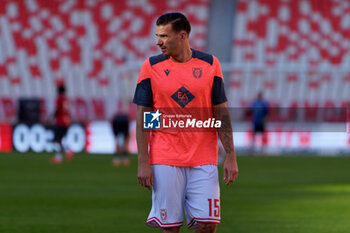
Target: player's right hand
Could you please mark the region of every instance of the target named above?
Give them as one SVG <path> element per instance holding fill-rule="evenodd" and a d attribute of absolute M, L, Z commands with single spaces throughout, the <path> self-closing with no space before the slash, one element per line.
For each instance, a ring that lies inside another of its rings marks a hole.
<path fill-rule="evenodd" d="M 138 181 L 140 185 L 149 189 L 150 190 L 152 189 L 153 183 L 153 173 L 151 167 L 148 162 L 146 163 L 139 163 L 138 166 L 138 171 L 137 175 L 138 177 Z"/>

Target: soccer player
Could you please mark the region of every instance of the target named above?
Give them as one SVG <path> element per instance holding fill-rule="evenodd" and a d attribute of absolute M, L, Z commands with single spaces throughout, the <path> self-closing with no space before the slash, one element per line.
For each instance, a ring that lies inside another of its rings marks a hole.
<path fill-rule="evenodd" d="M 161 15 L 156 22 L 157 45 L 161 50 L 161 54 L 147 59 L 141 68 L 133 102 L 137 104 L 137 124 L 138 170 L 137 174 L 140 185 L 152 190 L 152 208 L 146 223 L 152 227 L 161 227 L 163 232 L 178 232 L 183 224 L 183 209 L 185 213 L 188 227 L 199 232 L 215 232 L 217 225 L 220 221 L 220 196 L 217 165 L 218 149 L 218 137 L 220 137 L 227 154 L 223 167 L 224 173 L 224 180 L 227 186 L 238 177 L 238 168 L 234 148 L 231 122 L 226 104 L 227 100 L 224 92 L 223 77 L 219 62 L 216 57 L 190 48 L 189 37 L 191 27 L 186 17 L 182 13 L 172 12 Z M 155 111 L 161 108 L 179 109 L 185 111 L 191 108 L 209 109 L 214 118 L 222 121 L 222 126 L 219 130 L 205 131 L 185 131 L 171 132 L 152 130 L 150 132 L 143 129 L 143 113 L 149 111 Z"/>
<path fill-rule="evenodd" d="M 112 122 L 112 126 L 116 141 L 116 152 L 113 159 L 113 165 L 115 166 L 119 166 L 121 165 L 128 166 L 130 163 L 128 146 L 129 142 L 129 117 L 127 114 L 121 113 L 117 113 L 113 118 Z"/>
<path fill-rule="evenodd" d="M 264 150 L 264 146 L 266 145 L 267 141 L 266 135 L 265 132 L 265 127 L 267 119 L 268 113 L 268 105 L 267 101 L 264 100 L 263 95 L 260 91 L 256 98 L 251 105 L 249 109 L 249 110 L 252 114 L 252 123 L 253 131 L 252 138 L 251 153 L 254 154 L 256 150 L 255 147 L 256 136 L 259 134 L 261 135 L 262 141 L 261 154 Z"/>
<path fill-rule="evenodd" d="M 65 94 L 66 92 L 65 86 L 62 84 L 57 87 L 57 93 L 58 95 L 56 99 L 56 109 L 54 115 L 54 140 L 59 146 L 58 150 L 55 155 L 51 160 L 52 163 L 58 164 L 62 163 L 63 159 L 63 154 L 61 154 L 66 152 L 66 159 L 67 161 L 71 161 L 74 155 L 73 151 L 69 150 L 68 148 L 64 148 L 62 141 L 63 137 L 67 134 L 68 128 L 71 122 L 71 119 L 69 111 L 69 101 Z"/>

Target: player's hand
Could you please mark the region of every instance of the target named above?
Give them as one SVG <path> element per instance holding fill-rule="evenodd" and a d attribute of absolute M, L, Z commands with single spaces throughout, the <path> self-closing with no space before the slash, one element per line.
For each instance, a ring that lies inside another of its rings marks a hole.
<path fill-rule="evenodd" d="M 225 184 L 228 185 L 233 182 L 235 181 L 238 176 L 238 167 L 237 162 L 234 156 L 230 155 L 227 155 L 223 166 L 223 172 Z"/>
<path fill-rule="evenodd" d="M 139 162 L 138 167 L 138 171 L 137 175 L 138 177 L 138 181 L 140 185 L 149 189 L 150 190 L 152 189 L 153 183 L 153 173 L 151 167 L 148 162 Z"/>

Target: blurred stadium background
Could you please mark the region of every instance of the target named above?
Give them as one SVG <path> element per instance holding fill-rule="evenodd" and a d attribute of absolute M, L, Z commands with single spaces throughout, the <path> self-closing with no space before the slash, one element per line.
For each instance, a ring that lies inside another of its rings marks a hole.
<path fill-rule="evenodd" d="M 295 153 L 302 155 L 327 155 L 327 158 L 311 156 L 239 157 L 240 177 L 234 188 L 222 188 L 223 220 L 218 232 L 291 232 L 350 232 L 350 188 L 349 159 L 350 149 L 349 106 L 350 100 L 350 0 L 128 0 L 0 0 L 0 153 L 0 221 L 0 232 L 153 232 L 143 225 L 150 203 L 150 193 L 137 185 L 135 155 L 130 168 L 107 166 L 115 149 L 115 139 L 109 122 L 117 111 L 128 113 L 132 121 L 130 149 L 136 154 L 135 125 L 136 106 L 131 104 L 140 67 L 145 58 L 160 52 L 155 45 L 154 24 L 157 17 L 166 11 L 181 11 L 188 17 L 192 25 L 190 39 L 191 47 L 214 54 L 221 62 L 226 84 L 226 92 L 233 119 L 235 144 L 240 156 L 249 149 L 251 134 L 249 119 L 244 116 L 244 110 L 261 90 L 271 107 L 269 118 L 266 153 L 276 155 L 289 155 Z M 53 112 L 57 84 L 66 84 L 74 123 L 68 132 L 66 144 L 78 154 L 72 163 L 55 166 L 47 162 L 54 149 L 53 135 L 47 126 L 47 120 Z M 298 113 L 297 121 L 293 116 L 295 109 Z M 100 156 L 87 156 L 93 152 Z"/>
<path fill-rule="evenodd" d="M 263 91 L 264 96 L 272 108 L 280 110 L 271 111 L 267 147 L 267 152 L 272 153 L 307 151 L 330 154 L 347 153 L 350 147 L 350 131 L 345 118 L 338 118 L 337 109 L 347 110 L 350 98 L 350 1 L 346 0 L 245 0 L 215 1 L 201 0 L 181 1 L 131 0 L 106 1 L 86 0 L 49 1 L 39 0 L 2 0 L 0 12 L 0 93 L 1 151 L 19 150 L 50 151 L 50 134 L 42 127 L 21 127 L 17 130 L 14 126 L 21 122 L 45 124 L 47 118 L 53 113 L 56 85 L 64 83 L 67 87 L 73 121 L 81 125 L 68 140 L 76 152 L 85 150 L 92 153 L 114 153 L 114 140 L 108 122 L 116 112 L 127 112 L 133 121 L 136 113 L 135 105 L 131 104 L 140 66 L 148 56 L 160 53 L 155 45 L 154 24 L 157 16 L 167 11 L 181 11 L 187 15 L 192 24 L 191 43 L 193 48 L 213 53 L 222 63 L 225 79 L 229 106 L 233 108 L 236 147 L 243 150 L 249 146 L 250 133 L 248 119 L 241 116 L 239 109 L 247 107 L 259 91 Z M 295 108 L 302 109 L 302 128 L 297 128 L 288 117 Z M 132 124 L 131 151 L 136 152 L 134 124 Z M 281 108 L 286 109 L 287 115 L 281 115 Z M 314 125 L 317 119 L 323 123 Z"/>

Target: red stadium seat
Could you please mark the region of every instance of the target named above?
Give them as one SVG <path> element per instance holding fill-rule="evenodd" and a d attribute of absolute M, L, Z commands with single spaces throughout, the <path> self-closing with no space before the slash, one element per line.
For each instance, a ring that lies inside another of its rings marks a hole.
<path fill-rule="evenodd" d="M 8 96 L 14 99 L 23 96 L 43 97 L 52 98 L 56 83 L 65 82 L 69 87 L 68 95 L 72 98 L 98 98 L 103 99 L 107 102 L 113 99 L 116 103 L 121 97 L 131 101 L 139 70 L 139 64 L 149 56 L 161 53 L 156 47 L 155 27 L 154 23 L 157 17 L 167 11 L 181 11 L 188 17 L 192 25 L 191 39 L 193 48 L 205 50 L 209 10 L 209 0 L 178 1 L 168 0 L 163 1 L 149 0 L 146 6 L 143 1 L 113 0 L 96 1 L 92 0 L 62 1 L 32 0 L 28 1 L 18 0 L 3 0 L 0 6 L 0 98 Z M 129 69 L 128 74 L 124 76 L 126 63 L 132 63 L 135 68 Z M 122 78 L 127 76 L 129 80 Z"/>
<path fill-rule="evenodd" d="M 259 91 L 263 91 L 267 99 L 272 102 L 276 102 L 280 105 L 289 106 L 294 103 L 317 102 L 322 106 L 325 102 L 330 100 L 339 105 L 344 101 L 349 101 L 349 82 L 344 81 L 350 72 L 350 1 L 324 0 L 320 1 L 308 0 L 238 0 L 234 31 L 232 55 L 234 66 L 240 68 L 241 74 L 231 74 L 230 93 L 239 92 L 233 95 L 231 106 L 252 100 Z M 253 69 L 261 69 L 265 72 L 254 73 Z"/>

